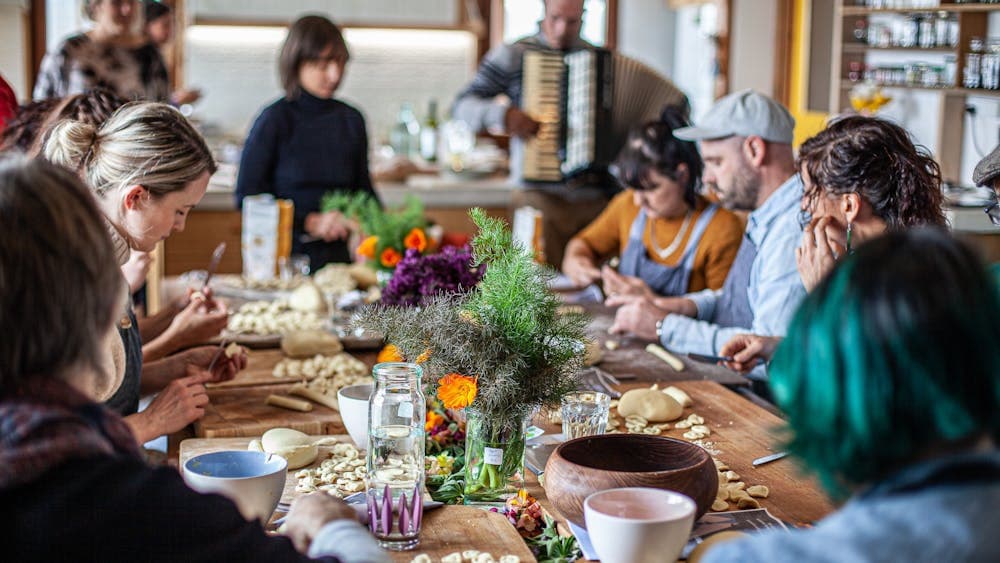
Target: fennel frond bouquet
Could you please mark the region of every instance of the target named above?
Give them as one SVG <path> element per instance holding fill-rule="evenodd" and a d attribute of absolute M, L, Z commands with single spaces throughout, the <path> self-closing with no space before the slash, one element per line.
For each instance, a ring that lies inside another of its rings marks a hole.
<path fill-rule="evenodd" d="M 419 308 L 378 304 L 363 309 L 355 319 L 355 325 L 384 334 L 402 357 L 410 361 L 422 360 L 429 388 L 449 408 L 471 407 L 495 426 L 511 428 L 521 423 L 526 416 L 542 405 L 556 406 L 563 395 L 576 388 L 576 375 L 582 365 L 586 318 L 581 314 L 559 314 L 561 299 L 546 286 L 553 272 L 534 261 L 531 251 L 514 242 L 510 231 L 502 220 L 488 217 L 482 209 L 476 208 L 469 212 L 479 231 L 472 243 L 474 265 L 484 270 L 481 281 L 468 293 L 443 295 L 426 300 Z"/>

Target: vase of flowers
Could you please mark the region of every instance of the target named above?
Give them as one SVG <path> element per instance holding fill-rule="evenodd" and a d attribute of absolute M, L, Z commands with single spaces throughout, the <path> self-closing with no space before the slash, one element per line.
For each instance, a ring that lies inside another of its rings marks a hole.
<path fill-rule="evenodd" d="M 420 358 L 428 376 L 431 396 L 436 396 L 446 409 L 465 409 L 467 418 L 465 502 L 501 504 L 516 493 L 522 479 L 525 424 L 541 405 L 556 406 L 562 395 L 577 388 L 577 374 L 582 363 L 585 317 L 581 314 L 559 314 L 560 299 L 548 289 L 547 283 L 554 273 L 534 261 L 531 251 L 514 242 L 503 221 L 487 217 L 480 208 L 469 212 L 480 231 L 472 243 L 474 264 L 484 270 L 478 284 L 468 293 L 439 295 L 424 300 L 420 307 L 379 304 L 366 307 L 355 318 L 355 326 L 383 333 L 401 357 L 415 361 Z"/>
<path fill-rule="evenodd" d="M 428 251 L 430 246 L 422 202 L 412 195 L 407 197 L 402 208 L 394 210 L 384 210 L 377 199 L 364 192 L 353 193 L 331 192 L 323 197 L 321 207 L 323 211 L 339 211 L 349 218 L 357 222 L 362 232 L 367 235 L 356 248 L 357 255 L 366 259 L 373 263 L 380 283 L 384 285 L 391 277 L 391 273 L 403 259 L 405 254 L 411 250 L 419 254 Z"/>
<path fill-rule="evenodd" d="M 467 408 L 465 484 L 465 504 L 490 504 L 503 502 L 517 494 L 524 486 L 524 455 L 526 430 L 530 417 L 525 417 L 518 421 L 509 421 L 497 420 L 475 408 Z"/>

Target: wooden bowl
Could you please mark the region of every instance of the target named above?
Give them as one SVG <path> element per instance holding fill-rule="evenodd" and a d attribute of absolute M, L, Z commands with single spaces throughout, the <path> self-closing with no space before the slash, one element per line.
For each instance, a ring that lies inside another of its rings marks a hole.
<path fill-rule="evenodd" d="M 580 527 L 585 527 L 583 503 L 587 496 L 594 492 L 621 487 L 646 487 L 670 490 L 682 493 L 693 499 L 697 507 L 695 519 L 700 518 L 710 507 L 717 494 L 718 486 L 718 474 L 712 459 L 704 449 L 694 444 L 672 438 L 639 434 L 605 434 L 572 439 L 558 446 L 548 460 L 544 474 L 544 487 L 547 497 L 564 517 Z"/>

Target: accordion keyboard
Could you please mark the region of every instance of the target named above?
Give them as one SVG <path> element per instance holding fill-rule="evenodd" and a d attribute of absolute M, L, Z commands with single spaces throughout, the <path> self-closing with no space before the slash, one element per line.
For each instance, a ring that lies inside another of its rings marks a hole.
<path fill-rule="evenodd" d="M 522 109 L 540 124 L 538 133 L 532 138 L 526 141 L 522 166 L 522 175 L 525 180 L 538 181 L 561 181 L 563 177 L 561 167 L 562 132 L 561 119 L 564 95 L 565 64 L 562 54 L 539 51 L 527 51 L 524 56 L 524 70 L 522 88 Z"/>

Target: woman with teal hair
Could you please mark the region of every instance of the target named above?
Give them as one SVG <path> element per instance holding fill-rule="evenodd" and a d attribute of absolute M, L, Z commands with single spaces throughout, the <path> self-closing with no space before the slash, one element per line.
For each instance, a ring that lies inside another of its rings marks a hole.
<path fill-rule="evenodd" d="M 804 301 L 769 367 L 774 398 L 788 416 L 788 447 L 820 481 L 833 498 L 851 498 L 840 510 L 808 530 L 760 534 L 750 539 L 724 544 L 707 553 L 706 561 L 1000 561 L 1000 511 L 1000 440 L 1000 297 L 991 276 L 972 251 L 942 231 L 922 229 L 888 234 L 858 248 L 856 253 L 843 259 Z"/>

